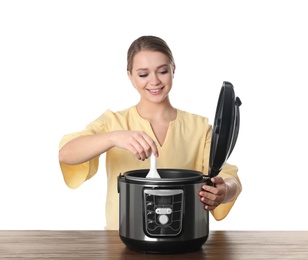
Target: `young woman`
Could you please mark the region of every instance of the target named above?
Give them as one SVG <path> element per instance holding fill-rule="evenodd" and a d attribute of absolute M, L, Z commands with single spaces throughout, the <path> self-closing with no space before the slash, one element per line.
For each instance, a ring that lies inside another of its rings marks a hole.
<path fill-rule="evenodd" d="M 123 111 L 114 112 L 107 110 L 98 118 L 92 122 L 82 131 L 65 135 L 60 142 L 59 159 L 61 168 L 66 184 L 72 188 L 76 188 L 95 174 L 98 169 L 100 155 L 106 152 L 106 166 L 108 183 L 106 205 L 106 229 L 118 229 L 118 205 L 117 178 L 119 174 L 132 170 L 150 168 L 149 156 L 153 153 L 157 158 L 157 168 L 170 168 L 195 170 L 208 174 L 209 155 L 212 129 L 206 117 L 189 113 L 173 107 L 170 102 L 169 93 L 172 88 L 174 74 L 176 67 L 171 50 L 163 39 L 153 36 L 142 36 L 134 41 L 128 49 L 127 58 L 127 74 L 132 84 L 139 93 L 141 98 L 137 104 Z M 217 221 L 221 220 L 227 215 L 241 191 L 241 185 L 237 173 L 237 167 L 226 163 L 218 176 L 211 179 L 215 186 L 204 185 L 199 194 L 205 210 L 210 210 Z"/>

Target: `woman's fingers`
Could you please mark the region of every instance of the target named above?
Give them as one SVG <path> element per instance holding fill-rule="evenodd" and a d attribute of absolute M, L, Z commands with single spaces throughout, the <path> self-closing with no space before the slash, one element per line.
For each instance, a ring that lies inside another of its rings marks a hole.
<path fill-rule="evenodd" d="M 224 181 L 219 175 L 215 177 L 210 180 L 216 185 L 214 186 L 204 185 L 203 184 L 202 189 L 199 193 L 200 199 L 205 205 L 204 208 L 207 210 L 212 210 L 214 209 L 222 203 L 225 197 L 226 193 L 225 185 Z"/>
<path fill-rule="evenodd" d="M 143 160 L 147 159 L 151 155 L 152 151 L 156 157 L 158 155 L 158 151 L 155 142 L 148 135 L 143 132 L 133 132 L 129 138 L 128 141 L 130 145 L 130 149 L 129 149 L 138 159 Z"/>

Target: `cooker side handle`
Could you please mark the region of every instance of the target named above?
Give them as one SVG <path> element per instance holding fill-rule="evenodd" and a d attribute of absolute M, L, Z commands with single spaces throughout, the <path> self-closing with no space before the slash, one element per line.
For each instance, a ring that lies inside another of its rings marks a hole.
<path fill-rule="evenodd" d="M 119 183 L 121 178 L 124 178 L 124 174 L 123 176 L 122 173 L 120 173 L 117 178 L 117 190 L 119 194 L 120 192 L 120 184 Z"/>
<path fill-rule="evenodd" d="M 210 179 L 212 178 L 208 175 L 203 175 L 202 177 L 203 183 L 204 181 L 206 185 L 213 186 L 213 184 Z"/>

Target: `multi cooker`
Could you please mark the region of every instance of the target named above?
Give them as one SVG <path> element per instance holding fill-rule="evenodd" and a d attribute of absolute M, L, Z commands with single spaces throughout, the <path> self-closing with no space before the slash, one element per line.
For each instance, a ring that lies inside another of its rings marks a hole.
<path fill-rule="evenodd" d="M 206 241 L 209 235 L 209 212 L 205 210 L 198 194 L 204 184 L 212 185 L 210 178 L 217 175 L 232 152 L 238 136 L 240 118 L 239 109 L 241 102 L 239 98 L 235 96 L 233 85 L 229 82 L 223 82 L 218 101 L 213 127 L 208 175 L 205 175 L 201 172 L 183 169 L 157 169 L 161 178 L 145 178 L 150 169 L 135 170 L 122 173 L 118 177 L 119 209 L 119 235 L 124 244 L 128 247 L 136 251 L 147 253 L 181 253 L 199 250 Z"/>

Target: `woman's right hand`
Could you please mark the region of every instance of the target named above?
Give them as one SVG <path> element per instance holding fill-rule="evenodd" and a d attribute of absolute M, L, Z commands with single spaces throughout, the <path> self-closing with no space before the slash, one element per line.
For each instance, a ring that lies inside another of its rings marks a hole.
<path fill-rule="evenodd" d="M 119 148 L 125 149 L 129 151 L 135 155 L 139 160 L 144 160 L 150 157 L 151 153 L 153 153 L 157 158 L 158 156 L 158 150 L 155 141 L 144 132 L 142 131 L 138 131 L 118 130 L 120 131 L 116 131 L 112 132 L 114 145 Z"/>

